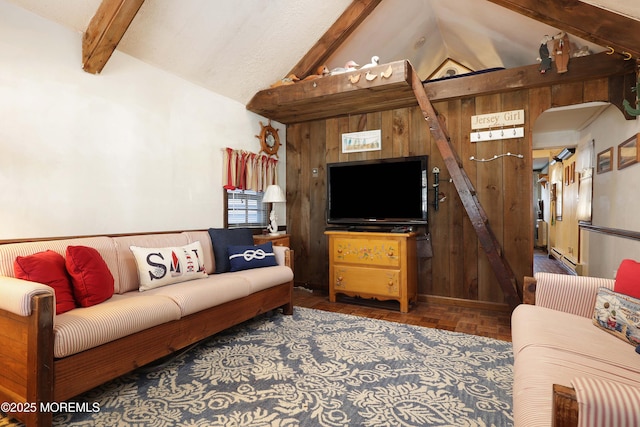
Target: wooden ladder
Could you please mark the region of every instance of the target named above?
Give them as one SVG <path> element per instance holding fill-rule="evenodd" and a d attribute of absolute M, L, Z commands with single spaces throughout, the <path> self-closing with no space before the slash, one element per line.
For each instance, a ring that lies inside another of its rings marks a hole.
<path fill-rule="evenodd" d="M 423 85 L 415 70 L 412 74 L 412 88 L 425 119 L 436 142 L 443 159 L 469 218 L 475 230 L 481 245 L 487 257 L 501 287 L 505 298 L 512 310 L 522 302 L 517 290 L 517 283 L 514 273 L 503 255 L 501 247 L 489 224 L 487 216 L 477 197 L 476 190 L 462 167 L 462 163 L 450 142 L 450 138 L 447 133 L 445 124 L 435 111 L 428 97 Z"/>

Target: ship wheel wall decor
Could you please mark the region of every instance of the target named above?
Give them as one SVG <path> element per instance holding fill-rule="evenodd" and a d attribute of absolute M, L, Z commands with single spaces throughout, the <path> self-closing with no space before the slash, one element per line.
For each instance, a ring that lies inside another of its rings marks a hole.
<path fill-rule="evenodd" d="M 271 120 L 266 126 L 260 121 L 261 129 L 260 134 L 255 136 L 260 140 L 261 147 L 261 151 L 269 155 L 275 155 L 277 158 L 277 153 L 280 146 L 280 142 L 278 134 L 278 129 L 273 128 L 271 125 Z"/>

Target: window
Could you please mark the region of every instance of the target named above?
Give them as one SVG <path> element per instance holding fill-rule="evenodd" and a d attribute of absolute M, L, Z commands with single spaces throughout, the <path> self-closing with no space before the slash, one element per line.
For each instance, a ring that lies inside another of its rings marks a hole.
<path fill-rule="evenodd" d="M 268 219 L 268 205 L 264 205 L 262 202 L 263 193 L 249 190 L 226 190 L 227 210 L 227 227 L 231 228 L 248 227 L 252 227 L 261 228 L 267 225 Z"/>

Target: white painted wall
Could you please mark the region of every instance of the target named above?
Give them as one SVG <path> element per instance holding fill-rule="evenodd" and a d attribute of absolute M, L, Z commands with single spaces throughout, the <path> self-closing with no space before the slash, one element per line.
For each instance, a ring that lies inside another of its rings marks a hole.
<path fill-rule="evenodd" d="M 581 134 L 578 150 L 591 140 L 595 141 L 595 154 L 614 146 L 614 163 L 612 172 L 594 175 L 593 210 L 592 222 L 594 225 L 640 232 L 640 164 L 636 164 L 621 170 L 617 170 L 618 145 L 630 137 L 640 132 L 640 122 L 636 120 L 627 121 L 616 107 L 610 106 L 596 121 L 585 129 Z M 581 235 L 588 275 L 592 276 L 614 278 L 616 270 L 622 260 L 628 258 L 640 261 L 640 243 L 627 239 L 583 231 Z"/>
<path fill-rule="evenodd" d="M 91 75 L 81 70 L 81 35 L 0 0 L 0 239 L 195 229 L 223 226 L 222 148 L 227 146 L 257 152 L 261 117 L 247 111 L 244 105 L 204 89 L 116 51 L 100 75 Z M 281 147 L 278 181 L 285 187 L 286 158 Z M 286 130 L 282 124 L 274 123 L 284 143 Z M 286 223 L 284 208 L 280 207 L 279 222 Z"/>

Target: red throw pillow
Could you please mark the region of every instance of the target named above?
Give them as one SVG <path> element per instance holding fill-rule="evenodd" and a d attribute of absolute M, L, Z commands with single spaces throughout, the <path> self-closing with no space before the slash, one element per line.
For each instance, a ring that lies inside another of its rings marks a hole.
<path fill-rule="evenodd" d="M 79 305 L 83 307 L 87 307 L 98 304 L 110 298 L 114 292 L 114 279 L 104 260 L 96 249 L 84 246 L 68 246 L 66 252 L 66 267 L 68 272 L 71 277 L 71 281 L 75 298 Z"/>
<path fill-rule="evenodd" d="M 614 292 L 623 294 L 640 299 L 640 263 L 630 259 L 624 259 L 621 263 L 617 271 L 614 288 Z"/>
<path fill-rule="evenodd" d="M 60 314 L 73 309 L 77 306 L 73 296 L 70 280 L 65 267 L 65 261 L 61 254 L 50 250 L 27 256 L 18 256 L 14 262 L 14 273 L 17 278 L 48 285 L 54 289 L 56 304 L 56 314 Z"/>

